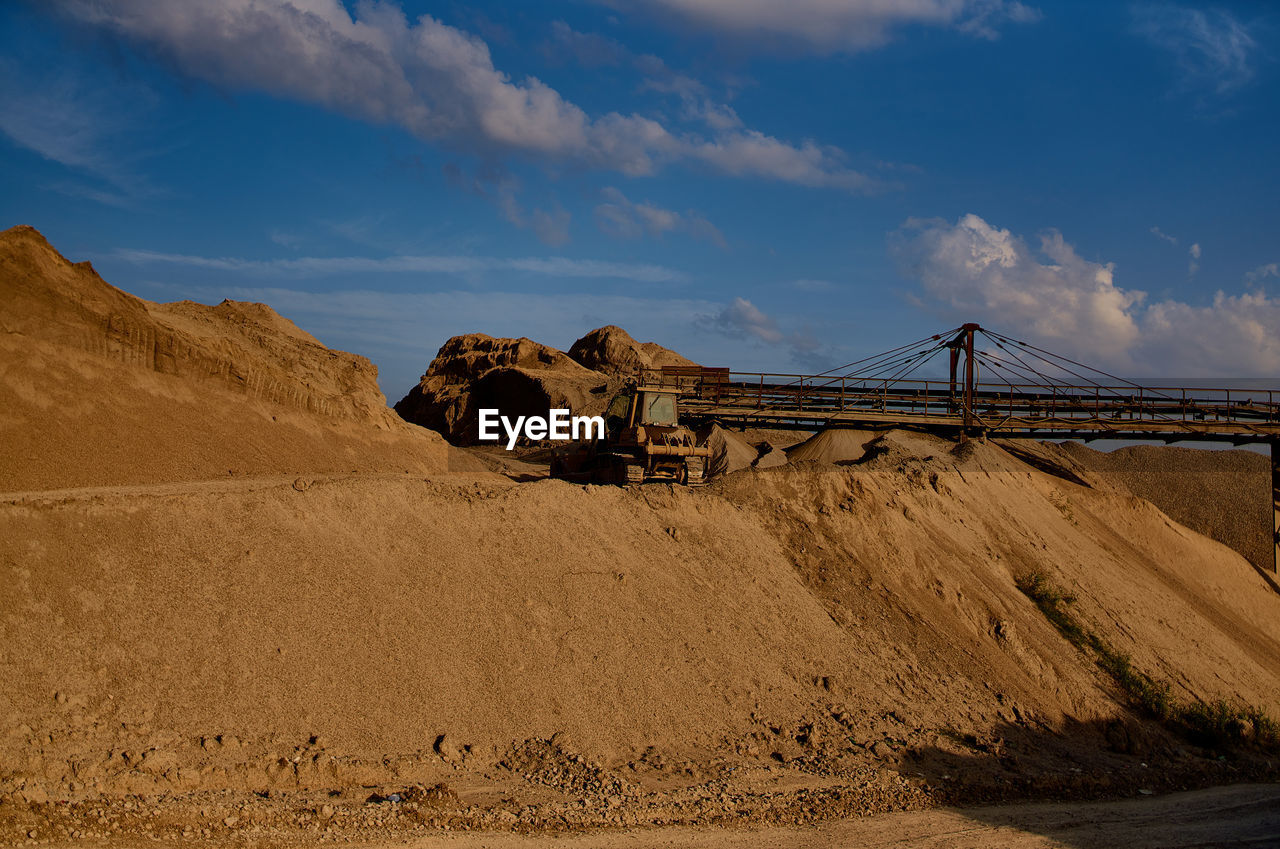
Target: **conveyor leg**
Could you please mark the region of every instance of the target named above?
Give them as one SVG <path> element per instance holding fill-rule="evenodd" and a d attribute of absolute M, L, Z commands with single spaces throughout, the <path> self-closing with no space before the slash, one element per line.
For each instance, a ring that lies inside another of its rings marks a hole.
<path fill-rule="evenodd" d="M 1276 521 L 1280 514 L 1280 440 L 1272 439 L 1270 445 L 1273 497 L 1273 508 L 1272 517 L 1274 538 L 1273 561 L 1273 573 L 1280 572 L 1280 530 L 1280 522 Z"/>

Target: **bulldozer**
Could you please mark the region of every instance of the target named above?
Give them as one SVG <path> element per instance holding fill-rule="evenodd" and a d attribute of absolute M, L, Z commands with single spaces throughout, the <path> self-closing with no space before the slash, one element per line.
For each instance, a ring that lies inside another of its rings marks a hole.
<path fill-rule="evenodd" d="M 679 423 L 678 408 L 678 389 L 632 381 L 610 401 L 605 416 L 605 438 L 558 447 L 552 454 L 550 471 L 553 477 L 576 481 L 630 485 L 652 482 L 666 482 L 695 486 L 705 483 L 706 466 L 712 450 L 704 445 L 697 445 L 694 432 Z"/>

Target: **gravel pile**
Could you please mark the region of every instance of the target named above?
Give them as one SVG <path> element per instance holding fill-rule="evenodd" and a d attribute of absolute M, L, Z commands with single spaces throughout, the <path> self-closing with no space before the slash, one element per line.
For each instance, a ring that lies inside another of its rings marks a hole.
<path fill-rule="evenodd" d="M 1150 501 L 1175 520 L 1232 548 L 1260 567 L 1274 568 L 1274 512 L 1269 457 L 1244 450 L 1218 451 L 1170 446 L 1132 446 L 1104 454 L 1077 443 L 1064 443 L 1063 448 L 1085 466 L 1116 479 L 1138 496 Z"/>

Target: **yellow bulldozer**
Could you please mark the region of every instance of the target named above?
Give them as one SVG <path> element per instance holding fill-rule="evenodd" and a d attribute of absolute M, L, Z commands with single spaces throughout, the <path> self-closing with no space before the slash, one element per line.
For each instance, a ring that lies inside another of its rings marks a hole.
<path fill-rule="evenodd" d="M 650 482 L 667 482 L 695 486 L 704 483 L 710 448 L 697 444 L 694 432 L 679 423 L 678 388 L 633 381 L 612 399 L 605 415 L 605 438 L 558 447 L 553 452 L 550 471 L 553 477 L 576 481 L 629 485 Z"/>

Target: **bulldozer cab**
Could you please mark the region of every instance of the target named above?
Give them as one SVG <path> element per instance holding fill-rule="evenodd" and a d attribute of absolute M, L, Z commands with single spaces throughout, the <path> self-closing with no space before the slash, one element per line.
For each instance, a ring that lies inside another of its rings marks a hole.
<path fill-rule="evenodd" d="M 678 425 L 678 413 L 675 390 L 671 389 L 642 386 L 625 390 L 614 397 L 610 403 L 605 414 L 606 431 L 614 437 L 624 429 L 641 426 L 674 427 Z"/>
<path fill-rule="evenodd" d="M 678 424 L 676 401 L 676 394 L 674 390 L 664 390 L 642 387 L 636 392 L 636 412 L 635 425 L 673 427 Z"/>

